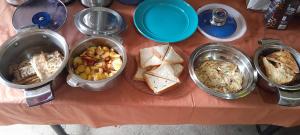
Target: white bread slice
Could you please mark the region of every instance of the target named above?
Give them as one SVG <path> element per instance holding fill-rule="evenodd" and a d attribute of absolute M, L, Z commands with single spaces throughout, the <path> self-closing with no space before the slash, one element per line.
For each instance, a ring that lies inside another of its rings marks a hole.
<path fill-rule="evenodd" d="M 147 71 L 139 66 L 138 67 L 138 68 L 134 76 L 133 80 L 140 81 L 144 81 L 144 73 Z"/>
<path fill-rule="evenodd" d="M 158 56 L 154 55 L 154 53 L 153 48 L 143 48 L 145 49 L 141 49 L 140 52 L 140 63 L 142 68 L 146 68 L 150 66 L 156 66 L 161 64 L 162 63 L 162 59 Z"/>
<path fill-rule="evenodd" d="M 45 80 L 50 77 L 58 70 L 61 65 L 63 61 L 63 56 L 57 51 L 56 51 L 49 54 L 48 54 L 41 52 L 41 54 L 35 55 L 32 58 L 30 62 L 32 67 L 37 75 L 42 81 Z"/>
<path fill-rule="evenodd" d="M 170 64 L 174 64 L 183 63 L 184 61 L 182 57 L 177 53 L 176 52 L 173 47 L 170 46 L 165 57 L 164 57 L 163 61 L 168 62 Z"/>
<path fill-rule="evenodd" d="M 145 79 L 146 82 L 152 91 L 156 94 L 160 94 L 167 91 L 170 87 L 175 85 L 178 83 L 167 79 L 166 79 L 151 75 L 147 74 L 144 75 Z"/>
<path fill-rule="evenodd" d="M 167 79 L 178 83 L 181 81 L 174 75 L 174 71 L 170 64 L 166 63 L 161 64 L 158 68 L 157 68 L 153 70 L 146 72 L 148 74 L 156 76 L 162 78 Z"/>
<path fill-rule="evenodd" d="M 46 79 L 48 78 L 46 77 L 48 77 L 46 73 L 47 67 L 47 60 L 46 56 L 42 51 L 41 54 L 36 55 L 35 54 L 32 58 L 30 62 L 33 68 L 37 75 L 42 81 Z"/>
<path fill-rule="evenodd" d="M 159 56 L 157 57 L 161 58 L 162 61 L 165 56 L 169 48 L 169 45 L 158 45 L 160 46 L 155 46 L 153 47 L 154 55 Z"/>
<path fill-rule="evenodd" d="M 174 71 L 174 75 L 177 77 L 179 77 L 183 71 L 184 68 L 183 65 L 179 64 L 173 64 L 172 67 Z"/>

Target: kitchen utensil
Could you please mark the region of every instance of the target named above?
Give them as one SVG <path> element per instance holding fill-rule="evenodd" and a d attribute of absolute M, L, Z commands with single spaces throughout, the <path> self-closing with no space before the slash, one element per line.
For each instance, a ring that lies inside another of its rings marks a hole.
<path fill-rule="evenodd" d="M 69 74 L 67 78 L 67 82 L 70 86 L 75 87 L 80 87 L 91 90 L 96 91 L 101 91 L 111 87 L 116 84 L 127 63 L 127 56 L 125 48 L 122 46 L 122 42 L 120 38 L 119 38 L 117 34 L 123 31 L 127 27 L 122 17 L 115 11 L 107 8 L 101 7 L 94 7 L 92 8 L 85 9 L 76 14 L 74 19 L 75 25 L 79 31 L 86 35 L 91 36 L 81 41 L 72 49 L 71 54 L 68 65 Z M 82 79 L 74 73 L 74 70 L 72 66 L 72 62 L 75 56 L 79 56 L 87 47 L 98 45 L 96 44 L 104 45 L 108 47 L 112 48 L 117 51 L 117 53 L 121 55 L 123 63 L 121 69 L 113 76 L 109 78 L 103 80 L 95 81 L 90 81 Z"/>
<path fill-rule="evenodd" d="M 254 89 L 256 85 L 257 76 L 257 72 L 255 70 L 252 66 L 250 59 L 244 54 L 238 50 L 228 45 L 227 45 L 220 43 L 210 43 L 196 49 L 195 49 L 190 57 L 189 64 L 189 72 L 192 79 L 199 88 L 212 95 L 215 96 L 225 99 L 236 99 L 244 97 L 251 93 Z M 195 68 L 199 67 L 201 63 L 208 60 L 218 60 L 231 62 L 236 64 L 243 75 L 243 79 L 242 88 L 239 92 L 235 93 L 222 93 L 207 87 L 198 78 L 195 72 Z"/>
<path fill-rule="evenodd" d="M 296 80 L 295 82 L 288 84 L 284 85 L 278 84 L 274 82 L 269 79 L 268 78 L 263 71 L 263 68 L 259 61 L 260 61 L 261 57 L 266 56 L 271 53 L 277 51 L 284 50 L 290 52 L 295 59 L 299 67 L 300 63 L 300 54 L 294 49 L 285 45 L 280 41 L 278 40 L 268 39 L 264 39 L 260 41 L 260 48 L 257 49 L 254 56 L 254 64 L 256 69 L 260 76 L 260 78 L 258 84 L 261 87 L 267 90 L 269 90 L 277 93 L 278 95 L 278 103 L 279 105 L 290 106 L 296 106 L 300 105 L 300 86 L 299 82 L 300 80 Z"/>
<path fill-rule="evenodd" d="M 60 73 L 63 71 L 67 63 L 69 55 L 69 51 L 68 46 L 64 38 L 56 32 L 49 30 L 36 29 L 32 29 L 25 29 L 9 39 L 1 45 L 0 50 L 0 64 L 5 66 L 0 66 L 0 82 L 6 86 L 18 89 L 24 89 L 24 93 L 26 98 L 27 103 L 29 106 L 33 106 L 41 104 L 49 101 L 55 98 L 52 91 L 59 86 L 62 81 L 61 79 L 62 77 Z M 17 64 L 18 63 L 25 59 L 29 59 L 35 54 L 41 53 L 41 51 L 46 52 L 51 52 L 57 50 L 63 54 L 64 58 L 61 66 L 52 76 L 45 80 L 38 83 L 27 85 L 22 85 L 12 82 L 12 78 L 9 74 L 9 65 Z"/>

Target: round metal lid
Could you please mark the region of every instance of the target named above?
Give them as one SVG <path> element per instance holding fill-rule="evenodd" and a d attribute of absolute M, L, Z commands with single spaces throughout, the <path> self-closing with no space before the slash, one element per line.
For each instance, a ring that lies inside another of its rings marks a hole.
<path fill-rule="evenodd" d="M 87 35 L 109 35 L 118 34 L 123 31 L 126 27 L 126 24 L 121 15 L 115 11 L 114 10 L 102 7 L 91 7 L 93 8 L 88 8 L 81 11 L 76 14 L 74 20 L 75 25 L 80 32 Z"/>
<path fill-rule="evenodd" d="M 33 0 L 26 2 L 19 6 L 15 11 L 13 15 L 12 22 L 14 27 L 17 31 L 22 29 L 24 28 L 33 27 L 37 27 L 41 29 L 43 29 L 58 30 L 65 22 L 67 18 L 67 10 L 64 4 L 59 0 Z"/>
<path fill-rule="evenodd" d="M 235 40 L 243 36 L 245 33 L 247 29 L 246 22 L 243 16 L 236 10 L 231 7 L 228 6 L 223 4 L 208 4 L 198 9 L 198 17 L 199 21 L 198 25 L 198 29 L 203 35 L 212 40 L 220 42 L 227 42 Z"/>

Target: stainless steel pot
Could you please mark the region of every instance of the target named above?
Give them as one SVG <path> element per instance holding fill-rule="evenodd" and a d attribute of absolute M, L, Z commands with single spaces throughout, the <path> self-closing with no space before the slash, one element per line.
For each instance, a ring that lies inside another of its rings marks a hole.
<path fill-rule="evenodd" d="M 81 2 L 84 6 L 89 7 L 107 7 L 111 5 L 113 1 L 114 0 L 81 0 Z"/>
<path fill-rule="evenodd" d="M 75 25 L 81 33 L 91 36 L 81 41 L 72 49 L 71 54 L 68 65 L 69 75 L 67 78 L 67 82 L 70 86 L 75 87 L 80 87 L 91 90 L 96 91 L 101 91 L 111 87 L 117 82 L 127 63 L 127 56 L 125 48 L 122 46 L 122 42 L 120 38 L 116 35 L 126 28 L 126 24 L 124 23 L 123 19 L 117 12 L 107 8 L 99 7 L 95 7 L 91 8 L 85 9 L 76 14 L 74 19 Z M 75 57 L 80 55 L 84 50 L 90 46 L 94 46 L 97 45 L 104 45 L 108 47 L 112 48 L 117 51 L 117 53 L 121 55 L 123 62 L 120 70 L 113 76 L 109 78 L 103 80 L 97 81 L 90 81 L 82 79 L 76 75 L 75 76 L 74 70 L 72 66 L 72 62 Z"/>
<path fill-rule="evenodd" d="M 225 99 L 235 99 L 239 98 L 244 97 L 249 94 L 255 89 L 257 77 L 257 73 L 252 66 L 250 59 L 244 54 L 238 50 L 228 45 L 227 45 L 220 43 L 213 43 L 209 44 L 206 44 L 205 46 L 197 48 L 192 54 L 190 57 L 189 62 L 189 72 L 192 79 L 196 84 L 197 86 L 206 92 L 212 95 Z M 195 72 L 195 68 L 197 68 L 203 62 L 207 60 L 219 60 L 231 62 L 236 64 L 238 67 L 241 73 L 243 73 L 243 77 L 242 90 L 236 93 L 221 93 L 209 88 L 202 83 L 198 78 Z"/>
<path fill-rule="evenodd" d="M 60 74 L 64 69 L 68 61 L 69 53 L 68 45 L 65 40 L 62 36 L 55 32 L 50 30 L 32 29 L 24 29 L 14 36 L 2 44 L 0 48 L 0 65 L 4 65 L 0 67 L 0 82 L 5 85 L 9 87 L 20 89 L 24 89 L 25 91 L 26 100 L 29 106 L 32 106 L 47 102 L 53 99 L 52 88 L 55 83 L 56 85 Z M 9 74 L 9 65 L 16 64 L 22 61 L 22 60 L 31 58 L 33 54 L 40 53 L 41 51 L 45 52 L 49 52 L 57 50 L 64 55 L 64 59 L 62 64 L 60 68 L 49 78 L 39 83 L 28 85 L 22 85 L 12 82 L 12 78 Z"/>
<path fill-rule="evenodd" d="M 260 61 L 262 56 L 266 56 L 271 53 L 276 51 L 285 50 L 291 53 L 292 55 L 295 59 L 298 65 L 300 65 L 300 54 L 294 49 L 285 45 L 278 40 L 266 39 L 267 40 L 262 40 L 259 42 L 261 46 L 256 51 L 254 57 L 254 64 L 256 69 L 260 76 L 259 80 L 258 85 L 264 89 L 272 91 L 278 93 L 279 99 L 278 104 L 283 105 L 289 106 L 293 106 L 300 105 L 300 80 L 296 80 L 296 81 L 290 84 L 284 85 L 278 84 L 270 80 L 265 74 L 262 69 L 263 69 Z"/>
<path fill-rule="evenodd" d="M 118 79 L 123 71 L 126 65 L 127 61 L 127 56 L 125 48 L 122 45 L 118 40 L 105 36 L 99 36 L 95 37 L 90 37 L 78 43 L 74 49 L 72 49 L 68 65 L 68 68 L 69 74 L 67 78 L 67 82 L 70 86 L 75 87 L 80 87 L 91 90 L 96 91 L 101 91 L 107 89 L 105 88 L 110 88 L 114 85 L 117 84 Z M 91 81 L 82 79 L 74 73 L 74 70 L 72 66 L 73 59 L 81 54 L 87 47 L 98 45 L 96 44 L 104 45 L 108 47 L 112 48 L 117 51 L 117 53 L 121 55 L 123 63 L 119 71 L 113 76 L 109 78 L 103 80 L 95 81 Z"/>

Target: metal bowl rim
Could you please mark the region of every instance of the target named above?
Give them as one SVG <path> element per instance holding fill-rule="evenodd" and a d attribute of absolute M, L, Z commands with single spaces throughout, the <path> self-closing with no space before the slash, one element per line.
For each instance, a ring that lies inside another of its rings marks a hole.
<path fill-rule="evenodd" d="M 249 57 L 234 47 L 221 43 L 208 43 L 203 46 L 199 47 L 193 51 L 192 55 L 190 56 L 189 65 L 189 70 L 190 76 L 194 82 L 198 87 L 206 92 L 211 95 L 216 96 L 220 98 L 227 99 L 236 99 L 244 97 L 248 95 L 255 89 L 257 80 L 257 73 L 252 64 Z M 243 65 L 245 66 L 253 72 L 249 72 L 253 77 L 254 78 L 250 81 L 251 83 L 252 84 L 248 84 L 246 88 L 237 93 L 221 93 L 216 91 L 216 90 L 209 88 L 200 81 L 196 75 L 194 68 L 194 62 L 197 58 L 196 57 L 202 50 L 203 52 L 208 51 L 210 51 L 206 49 L 209 47 L 214 47 L 214 49 L 218 48 L 219 49 L 229 49 L 235 51 L 247 60 L 246 62 L 250 64 L 252 66 Z M 237 95 L 240 94 L 242 95 Z"/>

